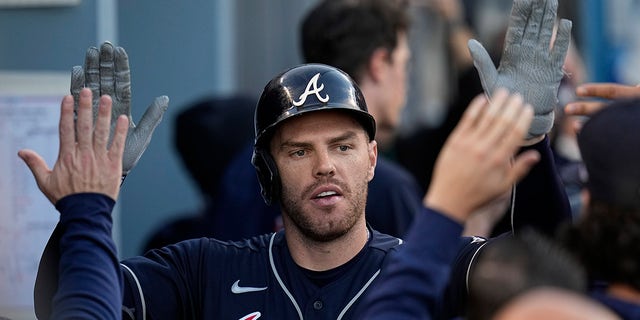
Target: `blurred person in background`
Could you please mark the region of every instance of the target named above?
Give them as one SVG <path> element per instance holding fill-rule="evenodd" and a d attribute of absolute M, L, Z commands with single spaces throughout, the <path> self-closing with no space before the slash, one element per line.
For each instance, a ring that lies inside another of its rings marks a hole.
<path fill-rule="evenodd" d="M 576 223 L 565 228 L 561 234 L 561 239 L 577 256 L 587 271 L 591 286 L 590 290 L 593 297 L 609 307 L 624 319 L 640 319 L 640 235 L 640 155 L 640 132 L 637 127 L 640 122 L 640 99 L 619 99 L 607 105 L 599 104 L 599 110 L 592 114 L 578 133 L 578 142 L 587 173 L 586 194 L 583 212 Z"/>
<path fill-rule="evenodd" d="M 277 206 L 267 207 L 260 215 L 254 215 L 252 211 L 244 207 L 245 203 L 239 200 L 252 194 L 259 194 L 259 186 L 252 184 L 239 187 L 235 180 L 242 174 L 255 178 L 255 174 L 253 168 L 247 173 L 241 173 L 233 167 L 233 159 L 245 153 L 246 146 L 253 142 L 253 118 L 255 107 L 255 99 L 240 94 L 229 96 L 212 96 L 199 99 L 190 104 L 176 116 L 174 123 L 174 144 L 186 170 L 198 187 L 202 198 L 202 208 L 194 212 L 184 213 L 179 217 L 160 226 L 148 237 L 143 253 L 154 248 L 159 248 L 184 240 L 202 237 L 210 237 L 222 240 L 240 240 L 254 235 L 277 230 L 279 212 Z"/>

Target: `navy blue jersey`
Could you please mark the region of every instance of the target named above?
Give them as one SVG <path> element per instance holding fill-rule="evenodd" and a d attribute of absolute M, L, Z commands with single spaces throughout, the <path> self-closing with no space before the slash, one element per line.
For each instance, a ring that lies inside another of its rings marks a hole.
<path fill-rule="evenodd" d="M 336 269 L 321 273 L 304 270 L 295 264 L 288 250 L 283 231 L 236 242 L 223 242 L 208 238 L 189 240 L 148 252 L 145 256 L 133 258 L 122 262 L 125 276 L 125 307 L 135 312 L 137 319 L 142 319 L 143 314 L 152 319 L 239 319 L 258 314 L 267 319 L 349 319 L 364 292 L 379 273 L 388 252 L 399 244 L 400 240 L 371 230 L 371 238 L 363 250 L 347 264 Z"/>
<path fill-rule="evenodd" d="M 101 286 L 87 285 L 87 296 L 106 300 L 123 299 L 123 317 L 139 319 L 259 319 L 333 319 L 350 319 L 365 292 L 378 275 L 385 262 L 388 253 L 395 250 L 402 241 L 397 238 L 382 234 L 370 228 L 370 240 L 358 255 L 342 266 L 321 273 L 303 269 L 296 265 L 288 250 L 283 231 L 236 242 L 224 242 L 208 238 L 188 240 L 159 249 L 149 251 L 144 256 L 132 258 L 121 262 L 121 270 L 124 280 L 123 298 L 101 290 Z M 61 250 L 74 252 L 72 247 L 61 248 L 60 243 L 71 222 L 79 225 L 82 233 L 107 242 L 110 238 L 110 231 L 102 226 L 101 220 L 108 220 L 114 202 L 103 201 L 107 196 L 96 194 L 81 194 L 72 196 L 72 205 L 60 208 L 62 216 L 82 217 L 87 207 L 105 213 L 91 216 L 91 222 L 61 220 L 49 241 L 41 260 L 35 295 L 36 313 L 40 319 L 47 319 L 56 306 L 51 304 L 54 296 L 66 295 L 64 283 L 58 283 L 60 254 Z M 102 262 L 82 260 L 75 271 L 99 269 Z M 121 283 L 118 278 L 114 276 L 113 284 Z M 69 246 L 74 246 L 75 242 L 69 242 Z M 99 247 L 93 254 L 99 254 Z"/>

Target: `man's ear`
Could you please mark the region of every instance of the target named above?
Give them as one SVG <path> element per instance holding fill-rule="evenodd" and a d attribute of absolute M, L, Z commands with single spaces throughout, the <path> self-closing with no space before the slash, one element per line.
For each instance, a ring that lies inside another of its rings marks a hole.
<path fill-rule="evenodd" d="M 389 68 L 390 58 L 390 53 L 387 49 L 383 48 L 377 48 L 372 54 L 368 64 L 369 74 L 373 82 L 379 82 L 386 77 L 386 69 Z"/>
<path fill-rule="evenodd" d="M 369 143 L 368 147 L 368 151 L 370 163 L 369 173 L 368 174 L 369 178 L 368 181 L 371 181 L 374 177 L 375 173 L 375 169 L 377 162 L 378 149 L 377 148 L 377 143 L 374 139 Z"/>

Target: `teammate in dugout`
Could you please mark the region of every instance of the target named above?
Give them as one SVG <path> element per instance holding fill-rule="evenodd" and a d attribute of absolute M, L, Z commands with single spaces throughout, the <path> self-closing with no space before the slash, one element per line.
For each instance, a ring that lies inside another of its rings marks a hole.
<path fill-rule="evenodd" d="M 42 191 L 61 213 L 61 220 L 51 237 L 42 258 L 35 290 L 36 313 L 40 319 L 54 318 L 64 312 L 85 312 L 102 317 L 119 318 L 120 304 L 125 318 L 226 318 L 245 319 L 270 318 L 345 319 L 355 317 L 354 311 L 386 262 L 389 253 L 402 248 L 400 239 L 378 233 L 366 225 L 365 208 L 368 181 L 372 180 L 377 156 L 374 119 L 368 114 L 362 94 L 350 78 L 336 68 L 314 64 L 294 68 L 275 77 L 266 87 L 256 109 L 254 162 L 266 200 L 281 201 L 285 230 L 243 241 L 227 243 L 205 238 L 185 241 L 118 263 L 111 235 L 111 212 L 119 191 L 120 173 L 127 159 L 139 159 L 141 152 L 132 156 L 122 140 L 123 120 L 119 119 L 112 145 L 107 149 L 108 134 L 104 133 L 111 103 L 126 115 L 130 93 L 115 92 L 111 98 L 94 96 L 94 107 L 98 108 L 95 134 L 91 122 L 91 96 L 86 89 L 77 91 L 78 119 L 77 140 L 68 96 L 63 102 L 61 117 L 61 155 L 51 172 L 33 151 L 21 150 L 20 155 L 32 171 Z M 522 149 L 512 166 L 508 158 L 517 148 L 530 121 L 521 100 L 495 92 L 489 108 L 483 108 L 487 101 L 478 100 L 469 109 L 463 130 L 451 144 L 447 165 L 438 171 L 443 177 L 425 198 L 425 207 L 416 223 L 434 232 L 434 243 L 450 254 L 460 253 L 452 277 L 454 285 L 464 292 L 464 275 L 456 270 L 465 270 L 482 242 L 469 238 L 458 241 L 442 241 L 457 238 L 470 209 L 476 209 L 519 180 L 538 158 L 544 175 L 554 177 L 551 155 L 545 140 Z M 532 207 L 567 203 L 559 179 L 544 179 L 548 184 L 536 190 L 538 198 L 528 197 Z M 450 255 L 433 260 L 433 272 L 444 277 L 435 287 L 425 289 L 436 297 L 445 283 Z M 110 59 L 120 68 L 116 75 L 129 74 L 124 52 L 118 48 Z M 570 216 L 568 204 L 564 212 L 538 212 L 552 221 L 560 215 Z M 112 88 L 130 91 L 130 86 L 117 83 Z M 95 90 L 109 81 L 85 85 Z M 459 304 L 455 296 L 445 304 Z M 460 143 L 480 148 L 458 148 Z M 552 80 L 545 90 L 554 89 Z M 130 80 L 116 77 L 115 82 Z M 453 167 L 472 170 L 449 170 Z"/>

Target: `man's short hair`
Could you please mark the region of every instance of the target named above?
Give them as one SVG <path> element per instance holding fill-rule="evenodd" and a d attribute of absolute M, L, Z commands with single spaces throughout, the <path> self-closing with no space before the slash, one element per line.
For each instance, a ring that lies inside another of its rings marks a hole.
<path fill-rule="evenodd" d="M 306 63 L 321 63 L 334 66 L 346 72 L 357 82 L 361 79 L 362 73 L 375 50 L 379 48 L 386 48 L 390 52 L 394 50 L 398 43 L 398 32 L 408 32 L 410 20 L 406 9 L 407 5 L 404 1 L 390 0 L 322 0 L 306 14 L 302 22 L 301 31 L 301 40 L 303 57 Z"/>

